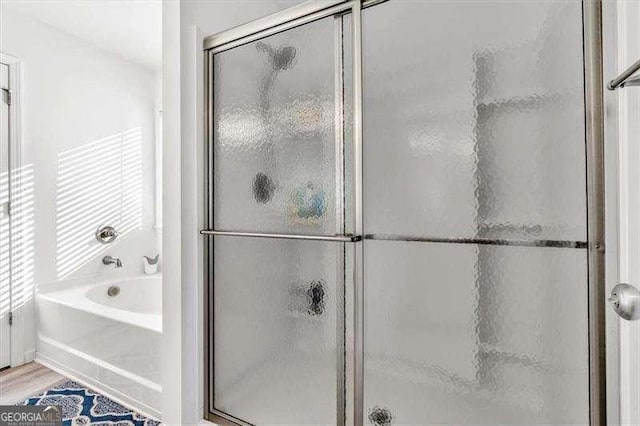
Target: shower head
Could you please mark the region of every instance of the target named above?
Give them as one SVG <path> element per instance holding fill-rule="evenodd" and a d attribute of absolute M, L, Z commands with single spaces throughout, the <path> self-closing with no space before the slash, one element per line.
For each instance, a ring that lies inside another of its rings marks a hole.
<path fill-rule="evenodd" d="M 258 42 L 255 47 L 260 51 L 266 52 L 269 56 L 270 62 L 275 71 L 279 71 L 292 68 L 295 63 L 295 59 L 297 51 L 295 47 L 291 46 L 283 46 L 275 48 L 263 42 Z"/>

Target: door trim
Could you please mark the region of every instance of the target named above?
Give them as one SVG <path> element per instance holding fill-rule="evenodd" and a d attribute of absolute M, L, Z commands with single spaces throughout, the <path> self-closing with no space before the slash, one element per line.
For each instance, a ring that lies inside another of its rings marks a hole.
<path fill-rule="evenodd" d="M 0 51 L 0 62 L 9 67 L 9 82 L 11 94 L 11 103 L 9 107 L 9 179 L 10 193 L 9 197 L 10 207 L 10 257 L 12 261 L 20 254 L 17 250 L 15 242 L 20 240 L 21 228 L 16 228 L 13 217 L 21 217 L 21 202 L 17 201 L 12 195 L 21 194 L 25 184 L 23 174 L 14 172 L 24 167 L 22 154 L 24 150 L 21 132 L 22 126 L 22 82 L 21 63 L 19 58 Z M 12 324 L 11 331 L 10 367 L 16 367 L 32 360 L 33 352 L 25 357 L 24 334 L 26 321 L 34 321 L 33 316 L 27 314 L 29 308 L 18 310 L 11 299 Z M 31 293 L 31 300 L 33 295 L 33 287 L 29 288 L 28 282 L 20 282 L 25 288 L 20 290 Z M 10 261 L 10 274 L 15 273 L 15 263 Z M 15 292 L 15 284 L 12 278 L 10 294 Z"/>

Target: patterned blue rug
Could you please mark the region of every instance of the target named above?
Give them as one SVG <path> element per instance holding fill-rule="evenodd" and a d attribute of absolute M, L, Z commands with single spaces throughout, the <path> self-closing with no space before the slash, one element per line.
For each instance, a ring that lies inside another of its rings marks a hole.
<path fill-rule="evenodd" d="M 57 405 L 62 407 L 63 426 L 82 425 L 89 425 L 146 426 L 155 426 L 160 425 L 159 421 L 143 416 L 117 403 L 106 397 L 72 381 L 66 381 L 38 395 L 29 398 L 19 405 Z"/>

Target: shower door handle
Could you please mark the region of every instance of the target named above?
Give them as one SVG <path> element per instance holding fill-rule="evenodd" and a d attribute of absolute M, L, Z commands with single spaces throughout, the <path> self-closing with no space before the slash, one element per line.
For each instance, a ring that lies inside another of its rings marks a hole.
<path fill-rule="evenodd" d="M 634 286 L 622 283 L 617 285 L 612 289 L 611 296 L 607 299 L 612 305 L 617 314 L 624 319 L 632 321 L 640 319 L 640 291 Z"/>

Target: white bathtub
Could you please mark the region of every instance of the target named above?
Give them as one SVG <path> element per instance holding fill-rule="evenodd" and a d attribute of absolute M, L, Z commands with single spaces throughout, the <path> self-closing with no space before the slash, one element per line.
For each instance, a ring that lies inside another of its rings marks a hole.
<path fill-rule="evenodd" d="M 71 378 L 78 380 L 143 413 L 158 418 L 160 414 L 161 387 L 160 382 L 160 359 L 162 324 L 162 285 L 160 276 L 142 276 L 93 283 L 82 280 L 57 283 L 41 288 L 37 298 L 38 326 L 38 337 L 36 359 L 45 365 Z M 114 296 L 109 296 L 108 289 L 118 287 L 111 294 L 118 293 Z"/>
<path fill-rule="evenodd" d="M 161 277 L 157 276 L 149 277 L 136 277 L 97 283 L 82 284 L 59 290 L 50 290 L 39 293 L 39 298 L 118 321 L 127 323 L 161 333 L 162 329 L 162 306 Z M 109 288 L 114 286 L 120 289 L 118 296 L 111 296 L 107 294 Z"/>

